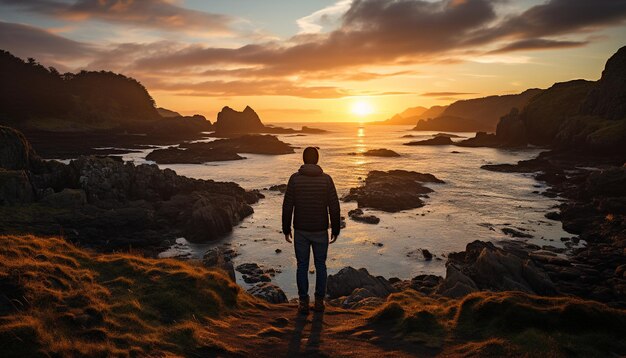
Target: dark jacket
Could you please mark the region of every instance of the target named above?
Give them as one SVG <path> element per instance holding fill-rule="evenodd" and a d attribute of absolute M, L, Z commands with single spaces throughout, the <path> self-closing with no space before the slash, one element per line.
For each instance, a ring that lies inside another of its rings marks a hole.
<path fill-rule="evenodd" d="M 314 164 L 305 164 L 300 167 L 299 171 L 290 177 L 284 197 L 282 212 L 282 229 L 285 234 L 291 233 L 291 223 L 293 214 L 293 225 L 296 230 L 309 231 L 313 232 L 327 230 L 329 226 L 329 215 L 333 235 L 338 235 L 340 231 L 340 206 L 335 186 L 331 177 L 323 172 L 322 168 Z"/>

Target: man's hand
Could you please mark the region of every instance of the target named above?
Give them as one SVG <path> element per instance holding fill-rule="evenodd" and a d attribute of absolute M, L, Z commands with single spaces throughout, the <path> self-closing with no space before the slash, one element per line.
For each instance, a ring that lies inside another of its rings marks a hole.
<path fill-rule="evenodd" d="M 292 239 L 293 237 L 291 233 L 287 233 L 289 234 L 285 234 L 285 239 L 288 243 L 292 243 Z"/>
<path fill-rule="evenodd" d="M 329 242 L 330 244 L 334 243 L 337 239 L 337 235 L 331 234 L 331 237 Z"/>

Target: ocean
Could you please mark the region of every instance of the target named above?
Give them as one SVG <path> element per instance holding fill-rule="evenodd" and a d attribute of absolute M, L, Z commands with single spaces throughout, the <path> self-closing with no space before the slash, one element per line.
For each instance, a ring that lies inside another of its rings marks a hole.
<path fill-rule="evenodd" d="M 298 148 L 295 154 L 267 155 L 243 154 L 247 160 L 208 163 L 201 165 L 159 165 L 175 170 L 178 174 L 196 178 L 235 182 L 247 189 L 260 189 L 266 197 L 253 206 L 255 212 L 234 228 L 233 232 L 219 241 L 206 244 L 191 244 L 180 238 L 175 246 L 162 253 L 162 257 L 181 255 L 199 259 L 209 247 L 228 243 L 240 254 L 234 258 L 235 265 L 251 262 L 280 271 L 272 280 L 291 297 L 297 296 L 293 247 L 285 241 L 281 232 L 281 208 L 283 194 L 265 189 L 273 185 L 285 183 L 301 164 L 301 152 L 306 145 L 320 147 L 320 167 L 333 178 L 340 197 L 365 179 L 369 171 L 401 169 L 433 174 L 446 184 L 426 184 L 434 190 L 421 208 L 394 213 L 366 210 L 366 214 L 373 214 L 382 219 L 378 225 L 359 223 L 348 218 L 347 211 L 356 208 L 356 203 L 341 203 L 341 210 L 347 225 L 342 231 L 337 242 L 330 246 L 327 263 L 329 275 L 346 266 L 367 268 L 371 274 L 408 279 L 420 274 L 445 275 L 445 261 L 448 253 L 463 250 L 467 243 L 477 240 L 497 242 L 509 238 L 500 229 L 508 227 L 531 234 L 533 238 L 524 240 L 540 245 L 563 246 L 560 238 L 569 236 L 559 222 L 546 219 L 543 215 L 559 204 L 559 198 L 550 198 L 537 194 L 547 188 L 527 174 L 498 173 L 479 169 L 484 164 L 511 163 L 535 157 L 542 149 L 534 148 L 517 150 L 486 148 L 466 148 L 451 146 L 404 146 L 405 142 L 431 138 L 435 132 L 411 132 L 410 126 L 372 125 L 353 123 L 282 123 L 278 125 L 297 128 L 303 125 L 329 130 L 326 134 L 278 135 L 280 139 Z M 385 147 L 402 155 L 396 158 L 369 157 L 349 154 Z M 145 163 L 146 151 L 124 155 L 123 159 L 133 161 L 137 164 Z M 436 257 L 428 262 L 419 254 L 419 249 L 427 249 Z M 474 133 L 452 133 L 465 137 L 472 137 Z M 248 287 L 237 272 L 239 284 Z M 410 133 L 414 138 L 401 138 Z"/>

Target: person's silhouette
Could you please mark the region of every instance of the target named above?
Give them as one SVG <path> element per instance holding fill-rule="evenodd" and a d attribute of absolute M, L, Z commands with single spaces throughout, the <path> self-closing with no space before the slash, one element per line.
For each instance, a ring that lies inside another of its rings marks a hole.
<path fill-rule="evenodd" d="M 316 272 L 315 301 L 314 310 L 319 311 L 324 311 L 324 299 L 326 292 L 326 281 L 327 277 L 326 262 L 328 247 L 329 243 L 335 242 L 340 232 L 340 207 L 335 186 L 331 177 L 323 172 L 322 168 L 317 165 L 319 158 L 318 150 L 313 147 L 307 147 L 302 154 L 304 163 L 297 172 L 290 177 L 284 197 L 282 212 L 282 228 L 286 242 L 291 243 L 293 238 L 297 263 L 296 279 L 298 288 L 299 302 L 299 312 L 307 315 L 309 310 L 308 279 L 308 274 L 310 251 L 313 250 L 314 262 Z M 329 218 L 330 216 L 331 237 L 330 242 L 328 236 Z M 295 236 L 291 235 L 292 217 Z"/>

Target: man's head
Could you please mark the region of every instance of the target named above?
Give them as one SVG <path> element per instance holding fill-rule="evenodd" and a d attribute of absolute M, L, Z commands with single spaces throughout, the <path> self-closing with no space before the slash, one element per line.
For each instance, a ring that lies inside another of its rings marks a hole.
<path fill-rule="evenodd" d="M 319 154 L 317 148 L 313 147 L 307 147 L 303 152 L 303 160 L 305 164 L 317 164 L 319 159 Z"/>

